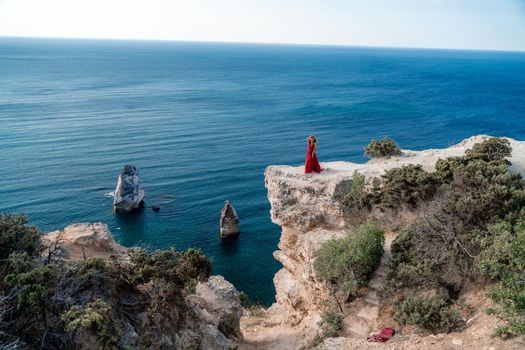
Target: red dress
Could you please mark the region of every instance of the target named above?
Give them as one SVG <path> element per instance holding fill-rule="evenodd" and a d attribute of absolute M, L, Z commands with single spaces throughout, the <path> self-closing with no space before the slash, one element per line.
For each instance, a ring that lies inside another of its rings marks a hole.
<path fill-rule="evenodd" d="M 308 144 L 308 149 L 306 157 L 305 166 L 305 173 L 311 173 L 313 172 L 320 173 L 322 169 L 319 163 L 316 155 L 314 152 L 315 148 L 315 144 Z"/>

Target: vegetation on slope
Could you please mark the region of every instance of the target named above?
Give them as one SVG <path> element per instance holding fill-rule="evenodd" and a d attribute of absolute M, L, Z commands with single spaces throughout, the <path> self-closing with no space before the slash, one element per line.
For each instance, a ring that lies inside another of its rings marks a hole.
<path fill-rule="evenodd" d="M 317 323 L 321 332 L 317 333 L 313 340 L 313 346 L 319 345 L 325 339 L 331 337 L 338 337 L 343 329 L 343 319 L 341 315 L 337 312 L 328 308 L 323 311 L 321 315 L 321 320 Z"/>
<path fill-rule="evenodd" d="M 460 326 L 454 306 L 457 298 L 468 281 L 488 277 L 495 283 L 489 294 L 497 306 L 490 310 L 509 322 L 498 330 L 498 334 L 525 334 L 525 271 L 523 233 L 525 218 L 525 182 L 520 175 L 509 172 L 510 143 L 506 139 L 492 138 L 476 145 L 463 156 L 438 160 L 435 172 L 426 172 L 421 166 L 411 165 L 387 171 L 371 189 L 362 191 L 362 198 L 355 198 L 355 194 L 349 195 L 344 205 L 350 206 L 355 204 L 368 209 L 368 215 L 382 214 L 379 217 L 398 217 L 404 210 L 412 211 L 417 216 L 410 225 L 404 228 L 392 245 L 392 257 L 389 267 L 388 279 L 391 290 L 403 291 L 409 298 L 397 304 L 396 317 L 402 323 L 419 325 L 431 331 L 450 331 Z"/>
<path fill-rule="evenodd" d="M 150 252 L 135 250 L 132 254 L 130 264 L 122 264 L 117 260 L 109 262 L 98 259 L 86 259 L 82 261 L 66 262 L 56 259 L 53 246 L 47 248 L 42 245 L 37 228 L 28 226 L 23 216 L 0 215 L 0 342 L 16 347 L 24 347 L 44 349 L 66 349 L 84 347 L 108 349 L 127 348 L 155 348 L 162 347 L 168 333 L 174 336 L 191 317 L 184 302 L 184 296 L 195 282 L 207 278 L 211 271 L 211 262 L 197 250 L 178 252 L 174 250 Z"/>
<path fill-rule="evenodd" d="M 369 221 L 359 227 L 356 231 L 340 239 L 332 239 L 324 242 L 317 252 L 317 257 L 315 261 L 314 266 L 317 278 L 326 283 L 335 301 L 342 313 L 342 303 L 346 302 L 348 299 L 356 296 L 358 289 L 366 285 L 372 273 L 378 265 L 383 253 L 384 231 L 373 221 Z"/>

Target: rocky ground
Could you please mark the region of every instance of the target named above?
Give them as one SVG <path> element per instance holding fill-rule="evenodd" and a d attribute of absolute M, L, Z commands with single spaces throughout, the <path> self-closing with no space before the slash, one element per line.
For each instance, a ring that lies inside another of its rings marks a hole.
<path fill-rule="evenodd" d="M 455 350 L 459 349 L 470 350 L 520 350 L 525 349 L 525 338 L 519 337 L 508 339 L 503 339 L 493 336 L 494 329 L 502 322 L 494 317 L 480 313 L 475 319 L 470 322 L 468 326 L 464 331 L 446 334 L 431 335 L 403 334 L 396 335 L 385 343 L 374 343 L 368 342 L 364 339 L 359 339 L 348 337 L 331 338 L 327 339 L 315 349 L 320 350 L 344 350 L 348 349 L 359 350 L 377 349 L 400 350 L 424 350 L 428 349 L 445 350 Z"/>

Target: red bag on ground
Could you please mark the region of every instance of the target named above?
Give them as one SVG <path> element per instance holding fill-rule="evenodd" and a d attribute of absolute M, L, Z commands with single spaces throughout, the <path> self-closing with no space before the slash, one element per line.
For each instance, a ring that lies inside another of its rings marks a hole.
<path fill-rule="evenodd" d="M 379 334 L 371 336 L 367 338 L 367 341 L 372 342 L 385 342 L 389 340 L 395 333 L 395 329 L 388 327 L 382 329 L 382 330 Z"/>

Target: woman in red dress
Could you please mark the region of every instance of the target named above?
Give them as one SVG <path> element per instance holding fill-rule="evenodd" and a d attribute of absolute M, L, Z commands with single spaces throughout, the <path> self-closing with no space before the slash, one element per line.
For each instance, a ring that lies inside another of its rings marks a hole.
<path fill-rule="evenodd" d="M 314 172 L 319 173 L 323 170 L 320 165 L 317 158 L 316 152 L 316 143 L 317 141 L 315 137 L 316 136 L 310 135 L 307 139 L 308 148 L 306 157 L 305 166 L 305 173 L 310 173 Z"/>

